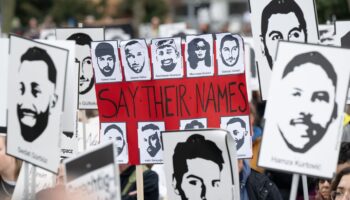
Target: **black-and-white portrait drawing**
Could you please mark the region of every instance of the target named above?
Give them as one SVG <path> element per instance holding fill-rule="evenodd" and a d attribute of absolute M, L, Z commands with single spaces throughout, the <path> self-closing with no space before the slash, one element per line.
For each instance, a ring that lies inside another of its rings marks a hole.
<path fill-rule="evenodd" d="M 20 126 L 20 132 L 24 140 L 28 142 L 32 142 L 38 138 L 46 129 L 49 121 L 50 109 L 52 109 L 56 106 L 58 98 L 56 91 L 56 87 L 57 71 L 52 59 L 45 49 L 34 47 L 28 49 L 20 58 L 21 64 L 18 70 L 19 80 L 18 84 L 19 92 L 19 97 L 17 103 L 17 115 Z M 47 76 L 31 77 L 27 75 L 34 72 Z"/>
<path fill-rule="evenodd" d="M 152 59 L 153 65 L 153 69 L 154 79 L 178 78 L 183 76 L 182 60 L 181 51 L 181 38 L 164 38 L 160 39 L 153 39 L 151 42 Z"/>
<path fill-rule="evenodd" d="M 318 26 L 316 22 L 315 7 L 313 0 L 263 0 L 261 1 L 250 1 L 252 26 L 252 29 L 255 46 L 255 52 L 257 55 L 257 60 L 260 77 L 260 81 L 263 99 L 267 98 L 268 87 L 277 47 L 277 42 L 280 40 L 289 41 L 318 43 Z"/>
<path fill-rule="evenodd" d="M 236 144 L 237 153 L 237 157 L 240 158 L 249 158 L 252 156 L 252 152 L 251 147 L 252 149 L 251 138 L 251 133 L 250 129 L 249 116 L 235 116 L 231 117 L 222 117 L 221 120 L 221 128 L 226 129 L 231 135 L 233 137 Z"/>
<path fill-rule="evenodd" d="M 165 130 L 165 127 L 164 122 L 139 122 L 138 125 L 138 140 L 140 152 L 140 163 L 160 163 L 163 161 L 162 158 L 162 148 L 160 134 L 161 131 Z"/>
<path fill-rule="evenodd" d="M 95 73 L 95 77 L 96 83 L 102 83 L 111 82 L 122 81 L 122 75 L 121 73 L 118 52 L 118 43 L 115 41 L 107 41 L 99 42 L 101 41 L 97 42 L 92 42 L 92 57 L 93 65 Z"/>
<path fill-rule="evenodd" d="M 103 28 L 63 28 L 61 29 L 56 29 L 56 36 L 57 40 L 71 40 L 76 42 L 76 52 L 75 63 L 79 70 L 79 79 L 78 83 L 79 87 L 79 109 L 97 109 L 96 96 L 95 91 L 94 80 L 93 65 L 91 55 L 91 41 L 100 41 L 104 40 L 104 32 Z"/>
<path fill-rule="evenodd" d="M 320 160 L 317 160 L 316 155 L 323 155 L 322 160 L 332 161 L 337 159 L 329 158 L 331 154 L 337 152 L 329 149 L 338 145 L 337 134 L 342 122 L 340 114 L 344 108 L 349 78 L 349 74 L 344 74 L 350 70 L 343 71 L 342 67 L 346 67 L 344 55 L 349 55 L 350 51 L 334 47 L 300 44 L 302 43 L 280 42 L 278 48 L 276 63 L 279 67 L 273 75 L 271 91 L 265 114 L 266 120 L 262 148 L 265 148 L 263 156 L 265 166 L 267 156 L 270 164 L 274 164 L 278 163 L 283 169 L 281 162 L 273 161 L 280 159 L 294 159 L 292 163 L 299 162 L 306 160 L 313 166 L 319 165 L 321 167 L 309 169 L 304 168 L 296 164 L 290 165 L 300 172 L 304 170 L 312 170 L 309 172 L 301 172 L 310 174 L 323 171 L 323 177 L 326 174 L 331 175 L 330 171 L 332 167 L 325 167 Z M 271 155 L 265 156 L 268 151 Z M 318 77 L 311 80 L 310 77 Z M 283 111 L 281 116 L 281 110 L 283 106 Z M 271 148 L 272 142 L 275 146 Z M 327 152 L 323 151 L 328 148 Z"/>
<path fill-rule="evenodd" d="M 1 38 L 0 41 L 0 56 L 2 59 L 0 63 L 0 72 L 1 70 L 0 77 L 0 95 L 1 93 L 0 100 L 0 134 L 4 134 L 8 131 L 6 131 L 7 123 L 7 101 L 8 97 L 7 95 L 8 91 L 7 86 L 8 78 L 8 70 L 9 50 L 8 52 L 9 46 L 9 39 Z"/>
<path fill-rule="evenodd" d="M 218 73 L 219 75 L 244 73 L 244 45 L 243 40 L 239 35 L 228 33 L 222 33 L 220 34 L 216 34 L 216 51 L 218 67 Z"/>
<path fill-rule="evenodd" d="M 214 59 L 213 54 L 213 37 L 210 33 L 205 35 L 193 36 L 187 36 L 186 39 L 186 60 L 187 76 L 189 77 L 210 76 L 214 74 L 213 59 Z"/>
<path fill-rule="evenodd" d="M 126 124 L 124 123 L 101 123 L 100 139 L 100 143 L 101 142 L 115 141 L 116 145 L 117 159 L 118 163 L 128 163 L 128 149 L 126 128 Z"/>
<path fill-rule="evenodd" d="M 9 80 L 8 103 L 9 110 L 8 125 L 8 153 L 15 156 L 56 173 L 59 161 L 59 143 L 61 119 L 63 108 L 64 84 L 66 73 L 68 54 L 68 50 L 21 38 L 15 36 L 11 36 L 10 41 L 10 55 L 9 74 L 13 75 Z M 43 152 L 39 147 L 46 146 L 47 148 Z"/>
<path fill-rule="evenodd" d="M 198 118 L 194 119 L 190 119 L 180 120 L 180 130 L 185 130 L 198 129 L 202 129 L 207 128 L 207 119 L 205 118 Z"/>
<path fill-rule="evenodd" d="M 164 161 L 168 195 L 169 199 L 178 200 L 193 200 L 200 199 L 213 200 L 236 199 L 228 188 L 232 188 L 235 172 L 231 171 L 230 166 L 230 162 L 236 154 L 229 157 L 226 143 L 227 132 L 223 130 L 204 130 L 164 132 L 162 134 L 164 149 Z M 233 140 L 228 143 L 229 146 Z M 238 174 L 236 178 L 238 179 Z"/>
<path fill-rule="evenodd" d="M 126 81 L 143 80 L 150 80 L 151 76 L 150 67 L 150 63 L 149 59 L 148 48 L 145 40 L 137 39 L 139 40 L 134 40 L 122 41 L 121 44 L 121 52 L 122 60 L 124 71 L 124 73 Z"/>

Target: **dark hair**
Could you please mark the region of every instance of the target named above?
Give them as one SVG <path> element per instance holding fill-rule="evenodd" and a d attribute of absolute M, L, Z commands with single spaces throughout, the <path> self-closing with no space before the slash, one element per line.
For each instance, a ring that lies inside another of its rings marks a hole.
<path fill-rule="evenodd" d="M 203 42 L 205 46 L 206 51 L 205 58 L 205 65 L 209 67 L 210 67 L 211 63 L 210 50 L 210 46 L 208 42 L 202 38 L 196 38 L 194 39 L 188 43 L 188 61 L 192 69 L 196 69 L 198 66 L 198 59 L 196 54 L 195 53 L 197 46 L 197 45 L 199 42 Z"/>
<path fill-rule="evenodd" d="M 206 160 L 212 161 L 216 163 L 222 172 L 224 161 L 222 154 L 222 152 L 213 141 L 207 140 L 203 136 L 198 134 L 194 134 L 189 137 L 185 142 L 181 142 L 177 144 L 174 150 L 173 159 L 173 177 L 176 181 L 176 190 L 177 188 L 182 196 L 185 194 L 181 188 L 182 179 L 183 175 L 188 171 L 188 168 L 186 160 L 189 159 L 202 158 Z"/>
<path fill-rule="evenodd" d="M 350 162 L 350 142 L 342 142 L 341 145 L 339 153 L 338 164 L 342 164 L 348 162 Z"/>
<path fill-rule="evenodd" d="M 23 61 L 43 61 L 47 64 L 48 68 L 48 79 L 53 83 L 56 85 L 57 72 L 54 64 L 49 54 L 44 49 L 37 47 L 31 47 L 33 48 L 29 48 L 21 57 L 21 63 L 23 63 Z"/>
<path fill-rule="evenodd" d="M 311 63 L 320 66 L 326 73 L 330 80 L 331 78 L 332 83 L 336 90 L 337 82 L 337 75 L 335 71 L 334 70 L 333 66 L 328 60 L 328 59 L 318 52 L 305 52 L 307 53 L 300 54 L 294 57 L 287 65 L 283 72 L 282 79 L 286 76 L 291 72 L 293 72 L 295 68 L 299 67 L 307 63 Z"/>
<path fill-rule="evenodd" d="M 241 118 L 235 117 L 233 118 L 231 118 L 227 123 L 227 125 L 239 122 L 241 125 L 241 127 L 246 128 L 246 123 Z"/>
<path fill-rule="evenodd" d="M 185 126 L 185 130 L 192 129 L 194 129 L 196 125 L 197 126 L 200 128 L 204 128 L 204 125 L 200 122 L 198 120 L 195 120 L 191 121 L 192 122 L 186 124 Z"/>
<path fill-rule="evenodd" d="M 345 168 L 338 173 L 334 179 L 331 185 L 331 191 L 336 191 L 337 188 L 343 176 L 348 175 L 350 174 L 350 167 L 346 167 L 348 168 Z"/>
<path fill-rule="evenodd" d="M 127 42 L 124 48 L 125 49 L 125 53 L 128 53 L 126 48 L 128 47 L 126 46 L 130 46 L 134 44 L 138 44 L 140 43 L 136 40 L 132 40 L 128 42 Z"/>
<path fill-rule="evenodd" d="M 159 130 L 159 127 L 157 125 L 150 123 L 152 124 L 148 124 L 144 126 L 143 126 L 141 130 L 144 131 L 150 129 L 155 130 Z"/>
<path fill-rule="evenodd" d="M 112 57 L 115 62 L 116 59 L 113 46 L 109 43 L 102 42 L 100 43 L 96 46 L 95 53 L 96 57 L 99 57 L 107 55 L 113 56 Z"/>
<path fill-rule="evenodd" d="M 112 124 L 110 125 L 105 129 L 104 134 L 106 134 L 109 130 L 114 129 L 115 129 L 121 133 L 122 135 L 123 133 L 122 129 L 118 126 L 114 124 Z"/>
<path fill-rule="evenodd" d="M 76 33 L 74 34 L 73 34 L 66 39 L 68 40 L 72 40 L 76 41 L 76 44 L 79 45 L 89 45 L 90 48 L 91 46 L 91 44 L 92 40 L 90 36 L 84 33 Z"/>
<path fill-rule="evenodd" d="M 262 21 L 261 24 L 261 34 L 264 38 L 265 37 L 268 27 L 268 22 L 271 16 L 275 14 L 287 14 L 292 12 L 295 13 L 300 25 L 300 28 L 304 31 L 305 35 L 305 42 L 307 42 L 307 30 L 306 21 L 305 21 L 303 12 L 297 3 L 293 0 L 272 0 L 264 9 L 261 16 Z"/>

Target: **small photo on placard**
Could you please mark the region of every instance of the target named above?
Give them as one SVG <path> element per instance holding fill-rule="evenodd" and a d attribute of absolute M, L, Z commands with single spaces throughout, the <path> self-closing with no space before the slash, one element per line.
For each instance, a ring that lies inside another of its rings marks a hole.
<path fill-rule="evenodd" d="M 116 159 L 119 164 L 124 164 L 128 163 L 128 145 L 127 140 L 126 123 L 122 122 L 123 123 L 119 123 L 115 122 L 116 123 L 101 123 L 100 138 L 100 142 L 103 143 L 110 141 L 114 141 L 115 143 L 116 150 L 117 154 L 117 159 Z"/>
<path fill-rule="evenodd" d="M 92 42 L 91 44 L 92 48 L 91 53 L 96 83 L 118 82 L 122 81 L 122 75 L 119 61 L 118 46 L 118 42 L 116 41 L 99 41 L 97 42 Z"/>
<path fill-rule="evenodd" d="M 190 119 L 180 120 L 180 130 L 187 130 L 198 129 L 202 129 L 207 128 L 207 118 L 197 118 L 195 119 Z"/>
<path fill-rule="evenodd" d="M 237 74 L 244 73 L 244 44 L 243 40 L 240 36 L 236 34 L 226 33 L 219 33 L 221 34 L 216 34 L 216 51 L 218 67 L 218 75 Z"/>
<path fill-rule="evenodd" d="M 250 158 L 252 155 L 252 151 L 251 146 L 252 148 L 251 139 L 251 134 L 249 116 L 233 116 L 231 117 L 221 117 L 221 128 L 226 130 L 231 134 L 234 139 L 236 143 L 237 154 L 237 158 Z"/>
<path fill-rule="evenodd" d="M 164 122 L 139 122 L 138 125 L 138 141 L 140 156 L 140 163 L 144 164 L 151 163 L 162 163 L 163 161 L 162 145 L 161 143 L 160 132 L 165 130 L 165 126 Z"/>
<path fill-rule="evenodd" d="M 194 77 L 213 76 L 214 72 L 214 68 L 213 43 L 213 38 L 212 34 L 204 34 L 206 35 L 190 36 L 186 36 L 186 65 L 187 77 Z"/>
<path fill-rule="evenodd" d="M 120 43 L 121 59 L 123 68 L 126 81 L 151 80 L 150 61 L 148 51 L 148 49 L 146 41 L 142 39 L 136 39 L 134 40 L 123 41 Z"/>
<path fill-rule="evenodd" d="M 183 77 L 183 73 L 181 49 L 181 38 L 169 38 L 153 39 L 151 42 L 152 61 L 153 67 L 153 73 L 154 79 L 182 78 Z"/>

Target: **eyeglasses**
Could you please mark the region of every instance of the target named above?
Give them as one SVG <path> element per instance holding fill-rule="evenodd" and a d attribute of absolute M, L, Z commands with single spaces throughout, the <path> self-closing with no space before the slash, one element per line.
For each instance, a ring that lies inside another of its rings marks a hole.
<path fill-rule="evenodd" d="M 205 50 L 205 46 L 196 46 L 196 50 Z"/>
<path fill-rule="evenodd" d="M 342 191 L 333 191 L 332 190 L 331 195 L 332 200 L 342 200 L 345 198 L 343 197 L 347 197 L 344 199 L 349 200 L 350 200 L 350 193 L 345 191 L 346 192 Z"/>
<path fill-rule="evenodd" d="M 332 179 L 320 179 L 319 182 L 320 183 L 322 184 L 326 182 L 327 181 L 329 183 L 331 183 Z"/>

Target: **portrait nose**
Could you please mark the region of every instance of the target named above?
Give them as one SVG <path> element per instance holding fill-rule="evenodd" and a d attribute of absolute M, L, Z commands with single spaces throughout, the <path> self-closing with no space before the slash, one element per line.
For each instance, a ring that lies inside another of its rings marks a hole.
<path fill-rule="evenodd" d="M 202 184 L 201 187 L 201 199 L 203 200 L 207 200 L 206 195 L 206 188 L 205 184 Z"/>
<path fill-rule="evenodd" d="M 81 75 L 80 78 L 81 80 L 85 80 L 85 79 L 84 75 Z"/>

